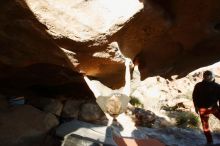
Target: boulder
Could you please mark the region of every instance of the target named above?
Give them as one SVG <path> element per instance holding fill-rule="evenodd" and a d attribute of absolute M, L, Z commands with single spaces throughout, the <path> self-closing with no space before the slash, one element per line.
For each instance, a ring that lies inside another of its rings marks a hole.
<path fill-rule="evenodd" d="M 156 119 L 156 115 L 152 112 L 151 111 L 139 108 L 135 108 L 133 112 L 135 116 L 135 123 L 137 126 L 152 127 Z"/>
<path fill-rule="evenodd" d="M 56 99 L 43 97 L 29 97 L 28 100 L 28 104 L 29 104 L 46 112 L 51 113 L 55 115 L 60 116 L 62 111 L 63 106 L 62 102 Z"/>
<path fill-rule="evenodd" d="M 31 146 L 29 145 L 37 146 L 41 146 L 44 142 L 44 140 L 48 133 L 55 127 L 59 124 L 57 118 L 53 115 L 49 113 L 45 113 L 29 105 L 22 105 L 24 106 L 20 106 L 10 109 L 6 112 L 0 112 L 0 128 L 1 133 L 2 133 L 0 137 L 1 145 L 10 146 Z"/>
<path fill-rule="evenodd" d="M 80 108 L 83 102 L 86 102 L 83 100 L 76 100 L 72 99 L 74 100 L 67 100 L 64 105 L 61 116 L 64 118 L 73 118 L 78 119 L 78 115 L 79 115 Z"/>
<path fill-rule="evenodd" d="M 105 125 L 107 125 L 108 121 L 108 120 L 104 113 L 98 105 L 97 103 L 86 103 L 82 105 L 80 109 L 79 115 L 79 119 L 83 121 L 85 121 L 91 123 Z"/>

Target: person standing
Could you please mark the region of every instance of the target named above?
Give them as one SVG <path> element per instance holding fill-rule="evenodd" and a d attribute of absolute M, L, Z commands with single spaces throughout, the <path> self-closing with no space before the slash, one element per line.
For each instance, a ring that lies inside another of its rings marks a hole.
<path fill-rule="evenodd" d="M 203 80 L 195 85 L 192 96 L 195 109 L 196 113 L 199 114 L 201 121 L 203 129 L 203 131 L 207 141 L 207 144 L 212 144 L 213 142 L 213 140 L 210 129 L 209 128 L 209 118 L 210 114 L 212 114 L 217 118 L 220 120 L 220 111 L 219 107 L 220 91 L 220 86 L 219 84 L 215 82 L 215 78 L 213 72 L 208 70 L 203 72 Z"/>

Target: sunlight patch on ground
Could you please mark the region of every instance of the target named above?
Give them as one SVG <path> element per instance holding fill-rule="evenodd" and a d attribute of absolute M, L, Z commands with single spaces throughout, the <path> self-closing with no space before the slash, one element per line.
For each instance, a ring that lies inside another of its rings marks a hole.
<path fill-rule="evenodd" d="M 94 85 L 90 79 L 86 76 L 84 76 L 84 79 L 91 90 L 96 98 L 100 96 L 101 94 L 99 90 L 99 88 L 96 88 L 98 87 Z"/>
<path fill-rule="evenodd" d="M 124 137 L 131 137 L 133 136 L 132 132 L 133 134 L 133 131 L 137 129 L 134 122 L 129 116 L 124 113 L 120 114 L 117 118 L 118 122 L 121 124 L 123 128 L 121 129 L 117 129 L 117 126 L 116 128 L 114 132 L 114 133 Z M 112 120 L 112 119 L 110 116 L 109 124 L 111 124 Z"/>

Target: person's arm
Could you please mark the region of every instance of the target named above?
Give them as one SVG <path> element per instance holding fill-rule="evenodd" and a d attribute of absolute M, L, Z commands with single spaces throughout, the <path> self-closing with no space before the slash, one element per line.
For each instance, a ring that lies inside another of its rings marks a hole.
<path fill-rule="evenodd" d="M 217 84 L 216 93 L 218 95 L 216 95 L 218 99 L 217 104 L 219 108 L 220 106 L 220 84 L 216 83 Z"/>
<path fill-rule="evenodd" d="M 197 87 L 198 89 L 197 84 L 194 88 L 192 95 L 193 102 L 196 114 L 197 113 L 198 114 L 199 113 L 198 110 L 197 102 L 199 95 L 198 96 L 198 91 Z"/>
<path fill-rule="evenodd" d="M 130 79 L 131 81 L 130 77 L 131 79 L 130 70 L 130 66 L 131 60 L 129 58 L 125 58 L 125 68 L 126 66 L 125 75 L 125 84 L 124 88 L 123 93 L 124 94 L 128 96 L 130 96 L 130 81 L 131 83 Z"/>

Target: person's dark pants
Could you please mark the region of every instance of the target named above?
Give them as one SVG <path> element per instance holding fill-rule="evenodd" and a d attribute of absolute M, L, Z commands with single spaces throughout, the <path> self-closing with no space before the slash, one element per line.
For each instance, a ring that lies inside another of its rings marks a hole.
<path fill-rule="evenodd" d="M 207 140 L 207 143 L 212 143 L 213 141 L 213 140 L 209 127 L 209 122 L 208 124 L 209 119 L 209 115 L 212 114 L 217 118 L 220 120 L 220 110 L 217 108 L 199 108 L 199 112 L 202 124 L 203 130 Z"/>

